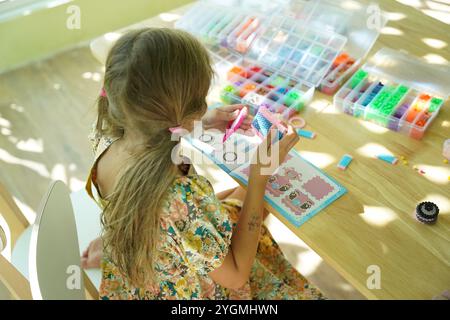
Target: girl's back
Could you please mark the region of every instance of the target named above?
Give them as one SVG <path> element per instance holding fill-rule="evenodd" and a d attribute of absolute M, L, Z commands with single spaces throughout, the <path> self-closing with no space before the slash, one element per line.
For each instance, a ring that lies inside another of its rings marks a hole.
<path fill-rule="evenodd" d="M 263 198 L 268 177 L 260 174 L 261 165 L 258 160 L 250 166 L 249 183 L 244 202 L 242 197 L 233 198 L 234 193 L 219 199 L 208 181 L 201 176 L 188 174 L 187 165 L 177 165 L 173 158 L 179 142 L 172 139 L 171 131 L 180 127 L 189 130 L 195 120 L 206 119 L 206 98 L 213 75 L 207 51 L 197 40 L 185 32 L 168 29 L 144 29 L 130 32 L 118 40 L 108 55 L 103 90 L 98 102 L 98 117 L 93 139 L 96 158 L 87 182 L 87 191 L 102 207 L 103 235 L 95 247 L 102 246 L 102 263 L 103 279 L 100 292 L 103 299 L 218 299 L 241 298 L 277 299 L 320 298 L 320 293 L 308 285 L 307 281 L 290 266 L 262 222 L 264 214 Z M 299 139 L 291 127 L 279 144 L 279 153 L 271 152 L 271 156 L 283 158 Z M 232 120 L 225 107 L 216 111 L 208 123 L 212 124 Z M 270 147 L 269 137 L 259 146 L 267 153 Z M 89 249 L 82 258 L 89 259 Z"/>

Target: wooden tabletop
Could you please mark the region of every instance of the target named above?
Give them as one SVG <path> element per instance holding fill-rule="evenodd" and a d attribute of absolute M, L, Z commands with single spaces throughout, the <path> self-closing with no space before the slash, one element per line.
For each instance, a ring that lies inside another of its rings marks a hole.
<path fill-rule="evenodd" d="M 337 112 L 332 104 L 332 97 L 316 92 L 313 101 L 301 115 L 307 120 L 307 129 L 317 132 L 315 140 L 301 139 L 296 148 L 301 154 L 343 184 L 349 192 L 299 228 L 293 226 L 275 210 L 270 210 L 297 235 L 362 293 L 369 299 L 430 299 L 450 288 L 450 180 L 450 166 L 443 163 L 442 146 L 444 140 L 450 138 L 450 102 L 446 103 L 423 139 L 419 141 Z M 448 25 L 421 12 L 428 8 L 416 8 L 394 1 L 379 1 L 381 9 L 390 13 L 391 20 L 370 52 L 369 57 L 383 47 L 405 50 L 419 57 L 426 57 L 431 61 L 450 60 Z M 417 204 L 425 200 L 433 201 L 441 208 L 438 223 L 432 226 L 420 224 L 414 218 L 414 211 Z M 394 166 L 376 159 L 375 155 L 387 151 L 399 156 L 404 156 L 408 162 L 407 166 L 401 162 Z M 93 42 L 92 49 L 101 62 L 109 45 L 103 37 Z M 336 164 L 345 153 L 351 154 L 355 159 L 346 171 L 337 170 Z M 141 26 L 170 26 L 171 22 L 163 21 L 158 17 L 138 24 Z M 380 289 L 371 287 L 373 273 L 380 270 Z M 422 176 L 413 169 L 414 164 L 426 172 Z M 175 14 L 182 14 L 187 7 L 176 9 Z M 436 39 L 442 42 L 430 41 L 425 39 Z"/>

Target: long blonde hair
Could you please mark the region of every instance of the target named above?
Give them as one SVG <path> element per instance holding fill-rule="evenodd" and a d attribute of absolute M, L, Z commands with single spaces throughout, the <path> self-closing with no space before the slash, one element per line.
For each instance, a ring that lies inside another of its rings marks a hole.
<path fill-rule="evenodd" d="M 177 142 L 171 140 L 170 127 L 185 126 L 193 120 L 201 117 L 206 111 L 206 98 L 213 73 L 207 51 L 197 40 L 185 32 L 171 29 L 148 28 L 130 32 L 120 38 L 110 51 L 106 63 L 104 83 L 105 96 L 99 98 L 98 105 L 97 131 L 103 135 L 121 136 L 131 126 L 148 138 L 147 145 L 133 156 L 131 163 L 123 170 L 102 214 L 104 248 L 112 261 L 134 286 L 143 286 L 155 279 L 154 260 L 157 256 L 157 247 L 160 225 L 159 219 L 161 202 L 177 174 L 177 168 L 171 159 L 171 153 Z"/>

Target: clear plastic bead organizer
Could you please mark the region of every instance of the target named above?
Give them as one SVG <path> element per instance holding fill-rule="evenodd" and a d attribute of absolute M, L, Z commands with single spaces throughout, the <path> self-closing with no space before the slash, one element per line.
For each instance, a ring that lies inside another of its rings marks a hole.
<path fill-rule="evenodd" d="M 225 85 L 220 94 L 221 100 L 226 103 L 245 103 L 250 105 L 254 114 L 262 104 L 273 112 L 281 113 L 288 117 L 292 114 L 301 110 L 312 98 L 314 91 L 346 43 L 346 37 L 330 31 L 307 27 L 300 21 L 287 16 L 275 15 L 258 31 L 258 36 L 253 39 L 244 53 L 224 45 L 223 38 L 217 38 L 213 41 L 206 41 L 213 57 L 217 74 Z M 188 23 L 182 22 L 178 25 L 182 27 Z M 231 43 L 228 36 L 227 44 Z"/>
<path fill-rule="evenodd" d="M 339 88 L 360 66 L 363 60 L 371 49 L 379 36 L 381 30 L 386 24 L 388 20 L 386 15 L 380 10 L 371 4 L 372 8 L 358 3 L 352 6 L 343 1 L 319 0 L 306 2 L 297 0 L 293 0 L 284 8 L 284 14 L 289 15 L 296 19 L 304 21 L 305 25 L 322 30 L 329 30 L 347 37 L 347 42 L 342 51 L 333 62 L 320 84 L 319 89 L 322 92 L 329 95 L 333 95 Z M 372 22 L 370 15 L 374 18 Z"/>
<path fill-rule="evenodd" d="M 355 117 L 373 122 L 390 129 L 404 134 L 415 139 L 421 139 L 430 125 L 437 116 L 442 106 L 449 96 L 450 90 L 450 67 L 429 65 L 425 61 L 402 52 L 386 48 L 379 51 L 349 79 L 334 97 L 334 105 L 339 110 Z"/>
<path fill-rule="evenodd" d="M 228 85 L 222 91 L 222 101 L 229 103 L 239 102 L 259 106 L 263 105 L 273 112 L 281 113 L 288 117 L 294 113 L 300 111 L 312 98 L 314 91 L 345 43 L 346 39 L 338 34 L 320 31 L 316 29 L 307 28 L 300 22 L 287 17 L 278 16 L 272 19 L 270 24 L 253 43 L 242 63 L 236 65 L 227 72 Z"/>
<path fill-rule="evenodd" d="M 211 1 L 200 1 L 189 10 L 175 25 L 176 28 L 183 29 L 195 35 L 205 43 L 211 45 L 219 44 L 230 49 L 240 53 L 245 53 L 263 28 L 265 23 L 270 20 L 269 15 L 265 14 L 260 10 L 256 10 L 243 5 L 227 6 Z M 258 9 L 264 8 L 259 6 Z M 244 1 L 244 4 L 248 2 Z"/>

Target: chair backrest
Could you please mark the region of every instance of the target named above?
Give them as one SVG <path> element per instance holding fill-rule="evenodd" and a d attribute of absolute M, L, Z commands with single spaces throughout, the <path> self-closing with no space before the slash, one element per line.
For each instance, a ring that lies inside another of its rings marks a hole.
<path fill-rule="evenodd" d="M 7 259 L 0 255 L 0 299 L 8 299 L 27 300 L 31 300 L 32 298 L 29 282 L 25 278 Z"/>
<path fill-rule="evenodd" d="M 14 246 L 16 241 L 29 225 L 28 221 L 23 214 L 16 204 L 13 198 L 4 186 L 0 182 L 0 215 L 3 217 L 7 224 L 9 229 L 11 238 L 9 244 L 11 250 Z"/>
<path fill-rule="evenodd" d="M 76 226 L 69 190 L 62 181 L 54 181 L 50 186 L 48 193 L 43 199 L 34 224 L 32 230 L 29 253 L 29 279 L 33 299 L 66 300 L 82 300 L 86 298 L 84 288 L 84 273 L 80 265 L 80 256 Z"/>
<path fill-rule="evenodd" d="M 7 246 L 7 238 L 5 233 L 1 226 L 0 227 L 0 254 Z"/>
<path fill-rule="evenodd" d="M 29 300 L 32 299 L 29 283 L 25 278 L 6 258 L 1 255 L 2 250 L 6 247 L 6 237 L 2 228 L 0 226 L 0 300 L 13 299 L 25 299 Z"/>

